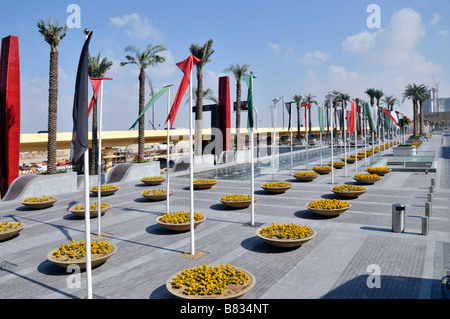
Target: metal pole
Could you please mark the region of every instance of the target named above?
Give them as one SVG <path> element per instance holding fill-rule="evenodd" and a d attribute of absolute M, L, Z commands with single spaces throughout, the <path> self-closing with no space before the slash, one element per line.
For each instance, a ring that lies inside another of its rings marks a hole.
<path fill-rule="evenodd" d="M 192 80 L 189 86 L 190 95 L 189 93 L 189 102 L 190 107 L 189 114 L 189 118 L 190 140 L 190 230 L 191 248 L 190 252 L 193 257 L 195 254 L 195 247 L 194 224 L 194 199 L 193 176 L 194 165 L 193 146 L 193 140 L 192 127 L 193 129 L 192 112 L 193 105 L 192 96 Z M 191 80 L 192 78 L 192 69 L 191 71 Z"/>
<path fill-rule="evenodd" d="M 100 237 L 102 236 L 101 227 L 101 188 L 102 180 L 101 182 L 102 172 L 102 133 L 102 120 L 103 98 L 103 79 L 101 82 L 100 92 L 99 115 L 98 122 L 99 120 L 99 128 L 98 151 L 98 164 L 97 162 L 98 168 L 98 212 L 98 236 Z M 86 207 L 85 211 L 85 215 L 88 210 Z M 89 210 L 90 212 L 90 207 Z"/>
<path fill-rule="evenodd" d="M 167 154 L 166 173 L 167 177 L 166 188 L 166 213 L 170 213 L 170 204 L 169 200 L 170 196 L 170 177 L 169 173 L 170 167 L 170 127 L 171 129 L 170 121 L 168 121 L 167 128 Z M 170 111 L 170 87 L 168 91 L 167 108 L 167 113 L 169 117 Z"/>

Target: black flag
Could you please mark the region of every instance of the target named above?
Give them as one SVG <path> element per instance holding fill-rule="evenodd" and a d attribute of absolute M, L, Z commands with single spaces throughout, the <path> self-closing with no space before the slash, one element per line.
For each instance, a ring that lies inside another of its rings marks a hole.
<path fill-rule="evenodd" d="M 290 131 L 291 127 L 291 110 L 292 102 L 286 102 L 285 104 L 287 111 L 289 115 L 289 120 L 288 131 Z"/>
<path fill-rule="evenodd" d="M 88 97 L 88 68 L 89 46 L 92 34 L 91 32 L 85 42 L 81 54 L 77 74 L 74 98 L 73 117 L 73 133 L 71 147 L 71 160 L 74 165 L 79 167 L 78 168 L 79 173 L 82 166 L 85 152 L 88 148 L 88 106 L 89 102 Z"/>

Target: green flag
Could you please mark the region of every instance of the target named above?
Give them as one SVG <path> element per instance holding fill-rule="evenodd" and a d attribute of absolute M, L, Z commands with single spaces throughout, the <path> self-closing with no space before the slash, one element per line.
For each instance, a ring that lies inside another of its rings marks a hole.
<path fill-rule="evenodd" d="M 244 78 L 247 84 L 248 88 L 248 97 L 247 101 L 248 113 L 248 120 L 247 127 L 249 130 L 253 130 L 254 126 L 254 118 L 253 97 L 253 80 L 254 76 L 252 75 L 244 74 Z"/>
<path fill-rule="evenodd" d="M 134 123 L 129 129 L 130 130 L 134 129 L 144 114 L 150 107 L 152 105 L 165 93 L 169 90 L 168 89 L 173 85 L 167 85 L 153 96 L 152 98 L 144 109 L 142 113 L 140 114 L 138 118 Z"/>
<path fill-rule="evenodd" d="M 375 126 L 371 115 L 371 111 L 369 105 L 370 104 L 366 104 L 364 105 L 366 112 L 366 114 L 369 120 L 369 123 L 371 131 L 374 132 L 375 130 Z"/>
<path fill-rule="evenodd" d="M 322 134 L 325 134 L 324 125 L 324 120 L 323 116 L 324 112 L 324 108 L 322 107 L 318 107 L 318 117 L 320 130 Z"/>

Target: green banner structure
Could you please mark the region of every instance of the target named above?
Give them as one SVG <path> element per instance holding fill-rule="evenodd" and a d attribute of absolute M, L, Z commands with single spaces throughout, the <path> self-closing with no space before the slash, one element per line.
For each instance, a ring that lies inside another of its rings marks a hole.
<path fill-rule="evenodd" d="M 325 135 L 324 124 L 324 108 L 322 107 L 318 107 L 318 118 L 320 130 L 323 135 Z"/>
<path fill-rule="evenodd" d="M 366 112 L 366 114 L 369 120 L 369 125 L 372 133 L 373 132 L 375 131 L 375 126 L 372 118 L 371 111 L 369 105 L 370 104 L 366 104 L 364 105 Z"/>
<path fill-rule="evenodd" d="M 253 80 L 254 76 L 250 75 L 244 74 L 244 78 L 247 84 L 248 88 L 248 97 L 247 101 L 248 113 L 248 121 L 247 126 L 249 130 L 253 130 L 254 126 L 254 118 L 253 97 Z"/>
<path fill-rule="evenodd" d="M 391 126 L 391 118 L 388 116 L 385 115 L 387 114 L 383 114 L 385 122 L 385 128 L 386 130 L 390 130 Z M 391 112 L 387 110 L 386 110 L 390 115 L 391 113 Z"/>
<path fill-rule="evenodd" d="M 149 108 L 164 94 L 165 94 L 172 85 L 167 85 L 153 96 L 152 98 L 144 109 L 142 113 L 140 114 L 138 118 L 134 123 L 129 129 L 130 130 L 134 129 L 142 117 Z"/>

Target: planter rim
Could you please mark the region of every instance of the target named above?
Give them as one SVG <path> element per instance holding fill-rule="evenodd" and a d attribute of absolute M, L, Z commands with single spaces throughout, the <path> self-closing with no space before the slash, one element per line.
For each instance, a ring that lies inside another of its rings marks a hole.
<path fill-rule="evenodd" d="M 156 222 L 160 225 L 168 229 L 173 230 L 183 231 L 191 229 L 190 228 L 190 222 L 182 223 L 174 224 L 176 223 L 168 223 L 162 222 L 160 219 L 164 216 L 160 216 L 156 218 Z M 204 217 L 200 220 L 194 221 L 194 228 L 201 224 L 202 223 L 206 220 L 206 216 L 202 216 Z"/>
<path fill-rule="evenodd" d="M 2 241 L 8 239 L 12 237 L 24 229 L 25 225 L 25 224 L 22 223 L 22 226 L 18 227 L 17 228 L 2 232 L 0 232 L 0 241 Z M 16 222 L 11 222 L 14 224 L 19 224 Z"/>
<path fill-rule="evenodd" d="M 55 197 L 54 198 L 47 201 L 37 202 L 28 202 L 22 201 L 21 203 L 26 206 L 32 208 L 44 208 L 49 207 L 59 200 L 59 198 Z"/>
<path fill-rule="evenodd" d="M 69 260 L 67 261 L 58 261 L 53 258 L 53 254 L 58 248 L 51 250 L 47 255 L 47 259 L 57 265 L 66 268 L 70 265 L 74 264 L 78 265 L 81 269 L 85 269 L 86 267 L 86 261 Z M 118 248 L 115 244 L 110 243 L 112 247 L 112 251 L 110 253 L 103 255 L 101 255 L 97 257 L 92 259 L 91 262 L 92 267 L 94 267 L 101 264 L 105 262 L 117 252 Z"/>
<path fill-rule="evenodd" d="M 261 230 L 265 227 L 261 227 L 256 230 L 256 234 L 259 238 L 268 243 L 278 247 L 296 247 L 301 245 L 307 242 L 315 237 L 317 233 L 314 229 L 311 228 L 311 233 L 309 236 L 299 239 L 286 239 L 286 240 L 275 238 L 270 238 L 266 237 L 261 234 Z"/>
<path fill-rule="evenodd" d="M 329 216 L 335 216 L 339 215 L 343 213 L 352 207 L 353 206 L 349 203 L 347 207 L 335 209 L 327 210 L 329 209 L 312 208 L 308 205 L 310 204 L 308 203 L 304 206 L 315 213 L 322 215 Z"/>

